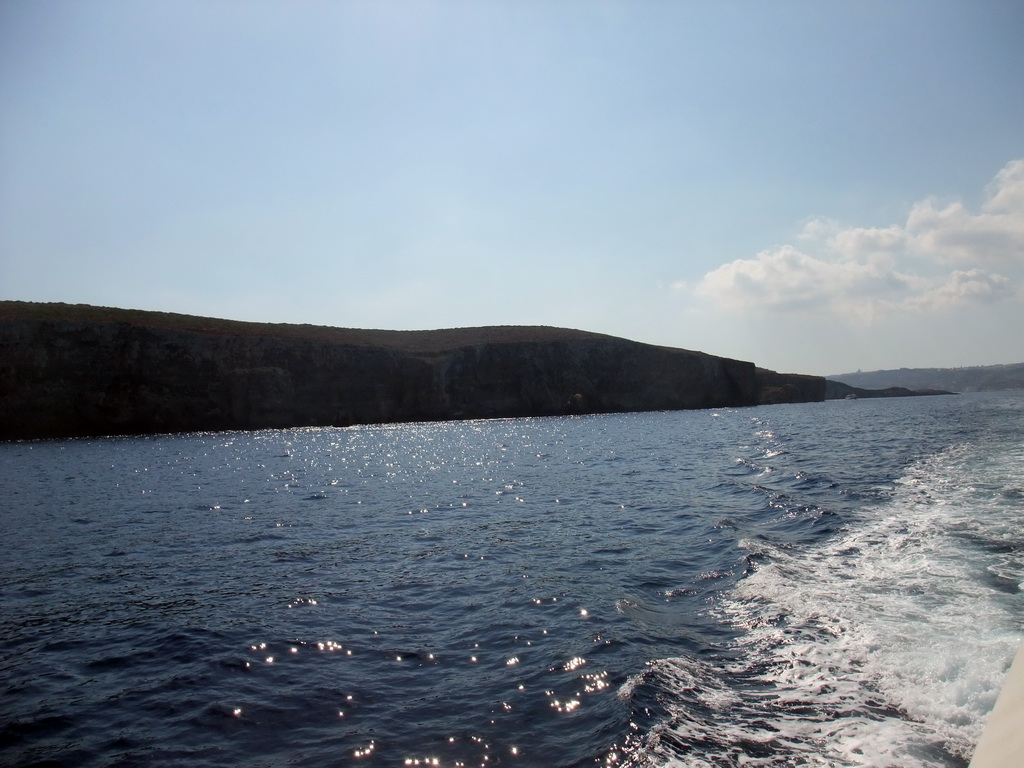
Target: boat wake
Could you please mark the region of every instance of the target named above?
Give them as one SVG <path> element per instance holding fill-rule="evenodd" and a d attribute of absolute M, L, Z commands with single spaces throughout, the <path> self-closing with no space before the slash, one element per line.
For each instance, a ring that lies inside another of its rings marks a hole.
<path fill-rule="evenodd" d="M 1024 573 L 1024 501 L 1007 483 L 1024 463 L 1024 452 L 965 445 L 915 463 L 897 483 L 889 500 L 870 506 L 825 545 L 812 550 L 751 539 L 741 543 L 760 565 L 713 609 L 740 632 L 735 643 L 706 658 L 671 658 L 657 661 L 619 692 L 630 698 L 639 686 L 651 687 L 667 709 L 669 717 L 639 738 L 627 764 L 697 766 L 965 766 L 1021 637 L 1013 616 L 1020 608 L 1020 582 Z"/>

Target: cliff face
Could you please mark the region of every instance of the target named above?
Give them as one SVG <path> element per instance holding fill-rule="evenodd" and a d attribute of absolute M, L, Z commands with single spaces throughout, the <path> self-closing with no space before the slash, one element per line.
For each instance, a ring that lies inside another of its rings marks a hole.
<path fill-rule="evenodd" d="M 815 402 L 824 400 L 826 395 L 826 382 L 822 377 L 798 374 L 785 374 L 765 369 L 757 368 L 756 373 L 756 391 L 759 404 L 776 404 L 796 402 Z"/>
<path fill-rule="evenodd" d="M 856 387 L 840 382 L 827 379 L 825 383 L 825 399 L 844 399 L 902 397 L 938 395 L 947 395 L 955 393 L 946 390 L 930 389 L 912 390 L 902 387 L 890 387 L 882 389 L 868 389 Z"/>
<path fill-rule="evenodd" d="M 427 332 L 358 331 L 297 326 L 268 326 L 159 314 L 4 302 L 0 312 L 0 439 L 261 428 L 716 407 L 756 404 L 767 372 L 756 373 L 753 364 L 689 351 L 646 345 L 596 334 L 553 328 L 490 328 Z M 824 380 L 773 374 L 773 401 L 821 400 L 824 395 Z M 820 382 L 821 394 L 804 379 Z"/>

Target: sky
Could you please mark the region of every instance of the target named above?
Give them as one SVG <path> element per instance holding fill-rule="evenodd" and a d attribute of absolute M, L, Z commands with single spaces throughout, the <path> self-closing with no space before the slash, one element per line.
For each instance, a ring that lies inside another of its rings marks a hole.
<path fill-rule="evenodd" d="M 332 0 L 0 0 L 0 299 L 79 303 L 257 321 L 391 329 L 425 329 L 489 325 L 546 325 L 581 329 L 751 361 L 774 370 L 825 375 L 885 368 L 984 365 L 1024 361 L 1024 8 L 1019 0 L 702 1 L 502 0 Z"/>

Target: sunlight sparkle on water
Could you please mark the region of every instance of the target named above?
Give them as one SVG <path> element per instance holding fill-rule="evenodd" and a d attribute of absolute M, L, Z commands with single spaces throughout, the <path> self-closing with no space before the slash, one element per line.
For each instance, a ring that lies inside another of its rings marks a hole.
<path fill-rule="evenodd" d="M 570 713 L 574 710 L 579 707 L 581 702 L 577 699 L 574 698 L 566 701 L 554 700 L 551 703 L 551 707 L 562 713 Z"/>
<path fill-rule="evenodd" d="M 368 746 L 354 750 L 354 757 L 359 758 L 366 757 L 372 754 L 375 749 L 375 742 L 371 740 Z"/>
<path fill-rule="evenodd" d="M 581 676 L 585 683 L 583 691 L 590 694 L 608 688 L 610 684 L 607 679 L 609 674 L 606 670 L 602 672 Z"/>

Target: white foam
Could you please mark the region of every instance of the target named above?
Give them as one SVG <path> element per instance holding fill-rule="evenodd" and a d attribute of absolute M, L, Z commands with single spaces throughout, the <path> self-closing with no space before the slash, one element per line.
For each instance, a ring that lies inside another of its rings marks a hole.
<path fill-rule="evenodd" d="M 1024 466 L 1024 450 L 968 445 L 916 463 L 897 484 L 889 501 L 864 510 L 845 532 L 820 549 L 788 552 L 757 540 L 742 544 L 768 560 L 719 605 L 724 617 L 743 631 L 733 659 L 718 668 L 689 659 L 661 660 L 650 667 L 659 687 L 669 691 L 671 719 L 647 735 L 640 764 L 684 765 L 891 766 L 914 768 L 951 764 L 969 757 L 1021 638 L 1013 613 L 1021 610 L 1022 597 L 991 578 L 1023 580 L 1024 552 L 1020 546 L 990 546 L 1002 542 L 1024 542 L 1024 498 L 1006 490 Z"/>

